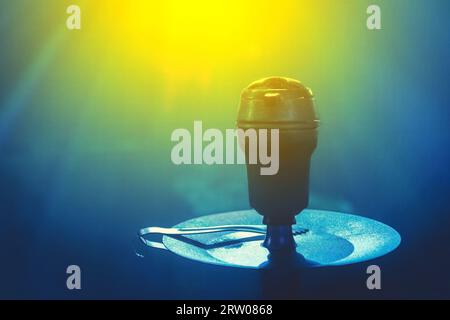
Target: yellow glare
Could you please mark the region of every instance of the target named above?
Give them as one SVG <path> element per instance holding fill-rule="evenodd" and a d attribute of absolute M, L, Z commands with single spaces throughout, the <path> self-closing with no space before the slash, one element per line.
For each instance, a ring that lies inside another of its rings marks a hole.
<path fill-rule="evenodd" d="M 120 54 L 127 59 L 143 67 L 159 71 L 167 78 L 173 81 L 188 80 L 195 80 L 201 83 L 208 83 L 213 72 L 221 72 L 241 68 L 259 61 L 268 59 L 273 51 L 281 48 L 290 28 L 296 9 L 296 0 L 280 0 L 276 1 L 260 0 L 174 0 L 156 1 L 144 0 L 122 1 L 114 0 L 108 2 L 109 21 L 107 29 L 116 48 L 120 47 Z"/>

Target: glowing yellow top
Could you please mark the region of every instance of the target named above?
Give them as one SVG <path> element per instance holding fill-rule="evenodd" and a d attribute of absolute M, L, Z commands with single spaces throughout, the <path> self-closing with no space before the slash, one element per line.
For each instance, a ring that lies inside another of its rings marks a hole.
<path fill-rule="evenodd" d="M 241 103 L 238 118 L 238 126 L 243 128 L 254 127 L 277 127 L 301 129 L 313 129 L 318 127 L 319 121 L 315 112 L 313 92 L 299 81 L 290 78 L 282 77 L 269 77 L 254 82 L 244 89 L 241 96 Z"/>

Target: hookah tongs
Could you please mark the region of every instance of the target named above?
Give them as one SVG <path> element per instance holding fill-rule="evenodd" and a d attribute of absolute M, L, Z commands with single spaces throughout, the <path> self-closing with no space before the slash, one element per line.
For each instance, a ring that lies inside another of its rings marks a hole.
<path fill-rule="evenodd" d="M 196 227 L 168 228 L 154 227 L 143 228 L 139 230 L 138 235 L 141 242 L 147 246 L 160 249 L 166 249 L 164 245 L 160 242 L 156 242 L 148 240 L 147 237 L 153 235 L 159 235 L 179 238 L 181 236 L 186 236 L 206 234 L 228 232 L 242 232 L 260 234 L 266 235 L 267 230 L 267 226 L 263 225 L 222 225 L 220 226 Z M 294 236 L 304 234 L 309 231 L 306 229 L 297 227 L 292 230 Z"/>

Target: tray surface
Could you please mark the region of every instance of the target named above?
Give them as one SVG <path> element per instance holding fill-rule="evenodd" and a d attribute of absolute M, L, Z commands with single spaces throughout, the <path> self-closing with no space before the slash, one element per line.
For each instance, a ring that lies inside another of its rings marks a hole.
<path fill-rule="evenodd" d="M 313 267 L 346 265 L 370 260 L 384 255 L 396 249 L 401 241 L 400 235 L 392 228 L 378 221 L 359 216 L 337 212 L 307 209 L 297 216 L 297 225 L 293 228 L 300 227 L 311 230 L 305 234 L 296 236 L 297 250 L 298 256 L 306 262 L 304 266 Z M 227 233 L 221 233 L 191 236 L 183 240 L 166 236 L 163 237 L 163 243 L 168 250 L 183 257 L 205 263 L 226 266 L 258 269 L 267 267 L 271 261 L 268 250 L 261 246 L 265 236 L 242 232 L 231 232 Z M 196 227 L 234 224 L 261 224 L 262 217 L 253 210 L 245 210 L 209 215 L 196 218 L 180 223 L 174 227 Z"/>

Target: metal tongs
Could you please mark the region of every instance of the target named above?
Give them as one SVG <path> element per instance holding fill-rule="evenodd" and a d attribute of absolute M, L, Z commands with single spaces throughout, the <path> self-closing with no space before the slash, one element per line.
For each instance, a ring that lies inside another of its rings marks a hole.
<path fill-rule="evenodd" d="M 141 241 L 146 245 L 150 247 L 162 249 L 166 249 L 162 243 L 148 240 L 144 237 L 151 235 L 173 236 L 174 237 L 194 235 L 207 234 L 225 232 L 243 232 L 261 234 L 266 234 L 267 227 L 264 225 L 224 225 L 220 226 L 196 227 L 169 228 L 153 227 L 144 228 L 138 231 L 138 235 Z M 309 231 L 306 229 L 293 227 L 293 236 L 304 234 Z"/>

